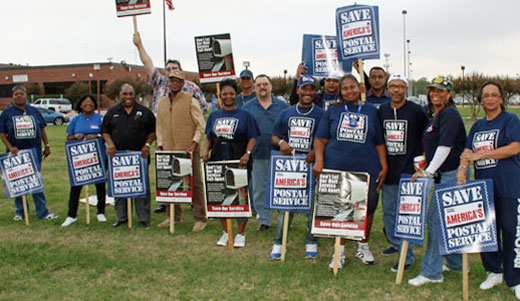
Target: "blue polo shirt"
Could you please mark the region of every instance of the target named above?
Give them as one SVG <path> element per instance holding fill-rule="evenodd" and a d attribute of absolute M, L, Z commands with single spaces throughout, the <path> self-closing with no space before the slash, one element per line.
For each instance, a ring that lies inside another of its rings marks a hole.
<path fill-rule="evenodd" d="M 375 181 L 381 169 L 378 153 L 376 147 L 385 144 L 381 123 L 375 106 L 367 103 L 359 109 L 359 105 L 348 105 L 348 113 L 345 109 L 344 104 L 330 106 L 328 110 L 324 113 L 318 127 L 316 137 L 327 139 L 329 140 L 324 153 L 324 168 L 347 171 L 369 172 L 372 181 Z"/>
<path fill-rule="evenodd" d="M 314 137 L 318 128 L 319 122 L 324 112 L 322 108 L 315 104 L 312 108 L 306 108 L 298 107 L 297 109 L 298 103 L 289 108 L 285 109 L 277 118 L 273 131 L 273 135 L 285 140 L 294 151 L 301 153 L 309 153 L 313 148 Z"/>
<path fill-rule="evenodd" d="M 13 105 L 4 110 L 0 116 L 0 132 L 6 134 L 8 139 L 11 144 L 19 149 L 26 149 L 35 148 L 39 162 L 41 162 L 42 158 L 41 131 L 46 126 L 46 122 L 38 111 L 27 102 L 25 111 L 20 109 Z"/>
<path fill-rule="evenodd" d="M 272 149 L 271 140 L 272 131 L 276 120 L 279 114 L 288 107 L 287 103 L 279 98 L 273 97 L 272 100 L 272 104 L 265 110 L 261 105 L 256 97 L 248 102 L 241 108 L 244 110 L 252 114 L 255 118 L 260 131 L 260 134 L 257 139 L 255 147 L 252 153 L 254 159 L 262 159 L 266 160 L 270 158 L 270 154 Z"/>
<path fill-rule="evenodd" d="M 466 144 L 466 148 L 470 149 L 474 152 L 483 152 L 493 150 L 510 144 L 514 142 L 520 142 L 520 121 L 516 115 L 508 112 L 503 112 L 492 120 L 482 119 L 477 121 L 471 128 Z M 520 197 L 520 187 L 518 180 L 520 177 L 520 157 L 516 155 L 511 157 L 499 160 L 495 159 L 482 159 L 474 162 L 475 174 L 475 179 L 493 179 L 494 187 L 494 194 L 501 197 L 517 198 Z"/>
<path fill-rule="evenodd" d="M 80 114 L 72 119 L 67 128 L 67 134 L 71 136 L 79 133 L 85 135 L 94 134 L 98 134 L 101 132 L 101 128 L 103 116 L 97 113 L 93 113 L 88 119 L 84 114 Z"/>

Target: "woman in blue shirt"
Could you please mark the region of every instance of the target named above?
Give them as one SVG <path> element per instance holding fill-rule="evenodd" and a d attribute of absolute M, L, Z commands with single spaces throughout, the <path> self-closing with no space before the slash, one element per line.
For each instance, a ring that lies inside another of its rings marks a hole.
<path fill-rule="evenodd" d="M 94 96 L 86 94 L 86 95 L 81 96 L 76 106 L 76 111 L 80 114 L 73 118 L 67 128 L 67 140 L 83 140 L 96 139 L 101 137 L 100 130 L 101 132 L 102 116 L 94 111 L 97 109 L 97 103 Z M 77 221 L 77 214 L 79 197 L 83 186 L 72 186 L 69 195 L 69 207 L 68 216 L 62 224 L 62 228 L 68 226 Z M 96 184 L 95 183 L 98 203 L 97 204 L 97 218 L 99 222 L 106 222 L 107 220 L 104 213 L 105 211 L 106 193 L 105 182 Z"/>
<path fill-rule="evenodd" d="M 256 139 L 260 133 L 254 117 L 248 112 L 237 108 L 235 102 L 237 95 L 237 86 L 235 81 L 227 79 L 220 82 L 222 104 L 222 108 L 210 114 L 207 121 L 206 130 L 206 139 L 202 158 L 205 162 L 209 161 L 240 160 L 240 165 L 243 169 L 247 167 L 251 152 L 255 145 Z M 234 247 L 244 247 L 246 242 L 245 231 L 247 218 L 237 219 L 238 225 L 238 233 L 234 240 Z M 216 245 L 225 246 L 228 241 L 227 225 L 225 219 L 221 219 L 221 221 L 224 232 Z"/>
<path fill-rule="evenodd" d="M 481 258 L 485 269 L 488 274 L 486 280 L 480 284 L 480 289 L 485 290 L 489 289 L 500 284 L 505 276 L 506 284 L 512 288 L 517 298 L 520 299 L 520 248 L 518 244 L 520 236 L 516 229 L 520 226 L 518 216 L 520 208 L 520 159 L 518 155 L 520 150 L 520 121 L 515 114 L 505 112 L 504 101 L 504 90 L 499 83 L 490 81 L 484 84 L 481 89 L 478 98 L 486 112 L 485 118 L 477 121 L 472 127 L 464 150 L 461 157 L 457 179 L 460 184 L 464 184 L 466 180 L 465 174 L 470 162 L 474 162 L 475 179 L 493 179 L 493 187 L 499 250 L 495 252 L 481 253 Z"/>
<path fill-rule="evenodd" d="M 456 108 L 452 98 L 453 83 L 447 77 L 437 76 L 428 87 L 428 91 L 434 110 L 432 117 L 423 133 L 423 139 L 425 154 L 428 165 L 425 170 L 417 170 L 412 177 L 412 181 L 419 177 L 435 177 L 437 183 L 449 183 L 457 181 L 456 176 L 460 158 L 466 139 L 466 133 L 464 124 L 460 115 Z M 431 198 L 427 215 L 427 227 L 428 231 L 427 248 L 421 263 L 421 273 L 407 282 L 411 285 L 418 286 L 429 283 L 438 283 L 443 282 L 443 271 L 462 271 L 462 258 L 460 254 L 444 256 L 448 262 L 443 266 L 443 256 L 439 254 L 438 225 L 438 216 L 436 198 Z"/>
<path fill-rule="evenodd" d="M 7 151 L 16 156 L 19 150 L 28 149 L 36 149 L 38 169 L 41 170 L 42 152 L 42 140 L 45 145 L 43 153 L 43 159 L 50 155 L 50 146 L 45 129 L 46 123 L 37 109 L 33 107 L 27 102 L 26 93 L 26 88 L 22 85 L 17 85 L 12 89 L 13 97 L 13 103 L 6 109 L 2 113 L 0 117 L 0 137 L 2 141 L 7 147 Z M 32 195 L 36 210 L 37 217 L 51 220 L 59 218 L 49 211 L 46 206 L 46 201 L 44 193 L 34 193 Z M 15 221 L 20 221 L 24 219 L 23 212 L 22 197 L 17 197 L 15 201 L 16 210 L 14 218 Z"/>
<path fill-rule="evenodd" d="M 340 105 L 331 105 L 324 114 L 320 122 L 314 143 L 315 155 L 315 163 L 313 169 L 313 174 L 318 177 L 323 168 L 355 172 L 366 172 L 370 174 L 366 228 L 366 238 L 359 243 L 355 256 L 365 264 L 374 264 L 374 258 L 369 249 L 368 243 L 373 217 L 378 201 L 378 193 L 384 182 L 388 170 L 386 158 L 386 151 L 382 128 L 375 105 L 369 104 L 362 104 L 360 98 L 361 89 L 358 80 L 351 74 L 347 74 L 341 78 L 339 85 L 341 101 Z M 339 268 L 342 268 L 345 259 L 344 252 L 344 238 L 340 245 Z M 332 269 L 334 258 L 328 268 Z"/>

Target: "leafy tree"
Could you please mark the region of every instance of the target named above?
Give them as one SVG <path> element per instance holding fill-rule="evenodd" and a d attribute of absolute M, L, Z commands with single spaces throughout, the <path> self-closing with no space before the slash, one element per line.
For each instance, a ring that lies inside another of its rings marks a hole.
<path fill-rule="evenodd" d="M 152 95 L 153 91 L 152 87 L 147 84 L 143 79 L 137 77 L 125 76 L 127 77 L 122 77 L 114 80 L 109 83 L 105 86 L 104 92 L 109 98 L 113 99 L 117 99 L 122 85 L 128 83 L 132 85 L 134 89 L 136 96 L 143 97 L 147 95 Z"/>
<path fill-rule="evenodd" d="M 480 111 L 481 107 L 479 103 L 477 97 L 481 86 L 487 81 L 491 78 L 484 76 L 482 73 L 474 72 L 464 77 L 464 80 L 460 77 L 453 79 L 454 87 L 454 94 L 460 94 L 465 100 L 469 100 L 471 109 L 471 118 L 475 120 Z"/>
<path fill-rule="evenodd" d="M 73 84 L 70 87 L 65 90 L 65 97 L 69 99 L 73 104 L 74 108 L 76 104 L 80 97 L 85 94 L 89 93 L 89 86 L 87 83 L 81 82 L 77 82 Z"/>

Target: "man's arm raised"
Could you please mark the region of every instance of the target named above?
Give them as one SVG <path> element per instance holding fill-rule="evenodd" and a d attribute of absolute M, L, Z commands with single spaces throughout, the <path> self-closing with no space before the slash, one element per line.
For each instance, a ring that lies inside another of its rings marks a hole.
<path fill-rule="evenodd" d="M 137 48 L 138 49 L 140 58 L 143 64 L 145 69 L 150 77 L 151 76 L 152 76 L 154 72 L 155 68 L 153 64 L 153 62 L 151 58 L 147 53 L 143 45 L 139 32 L 135 32 L 133 36 L 133 42 Z"/>

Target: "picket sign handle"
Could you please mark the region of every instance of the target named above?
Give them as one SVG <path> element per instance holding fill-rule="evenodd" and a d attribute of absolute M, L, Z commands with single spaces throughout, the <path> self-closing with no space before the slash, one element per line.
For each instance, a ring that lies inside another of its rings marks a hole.
<path fill-rule="evenodd" d="M 86 217 L 85 215 L 86 221 L 86 225 L 88 225 L 90 224 L 90 220 L 89 203 L 89 198 L 88 189 L 88 185 L 85 185 L 85 190 L 84 192 L 86 201 L 85 203 Z"/>
<path fill-rule="evenodd" d="M 463 272 L 463 300 L 466 301 L 469 299 L 469 285 L 468 272 L 469 264 L 468 259 L 468 255 L 467 253 L 463 253 L 462 255 L 463 267 L 462 266 Z"/>
<path fill-rule="evenodd" d="M 131 229 L 132 227 L 132 205 L 131 198 L 127 198 L 127 212 L 128 228 Z"/>
<path fill-rule="evenodd" d="M 360 74 L 360 84 L 364 85 L 365 83 L 363 67 L 363 61 L 362 59 L 358 59 L 358 74 Z M 366 102 L 366 91 L 361 93 L 361 98 L 362 104 L 365 104 Z"/>
<path fill-rule="evenodd" d="M 227 218 L 226 220 L 226 224 L 228 236 L 228 250 L 233 250 L 233 243 L 232 228 L 232 224 L 231 219 Z"/>
<path fill-rule="evenodd" d="M 170 234 L 173 234 L 174 232 L 174 206 L 175 205 L 171 204 L 169 206 L 168 204 L 170 216 L 169 230 Z"/>
<path fill-rule="evenodd" d="M 219 109 L 217 108 L 222 108 L 222 101 L 220 97 L 220 83 L 216 83 L 216 89 L 217 97 L 216 95 L 217 101 L 217 103 L 216 108 Z"/>
<path fill-rule="evenodd" d="M 338 272 L 339 255 L 340 251 L 340 246 L 341 238 L 339 237 L 335 237 L 334 254 L 333 268 L 333 272 L 334 276 L 337 276 Z"/>
<path fill-rule="evenodd" d="M 288 228 L 289 220 L 290 216 L 288 211 L 284 212 L 283 234 L 282 238 L 282 242 L 281 261 L 284 262 L 285 260 L 286 251 L 287 243 Z"/>
<path fill-rule="evenodd" d="M 28 226 L 29 224 L 29 220 L 27 206 L 27 202 L 25 194 L 24 196 L 23 194 L 22 199 L 23 210 L 25 225 Z"/>
<path fill-rule="evenodd" d="M 133 17 L 133 23 L 134 33 L 135 35 L 138 31 L 136 16 L 135 15 L 131 16 Z"/>
<path fill-rule="evenodd" d="M 400 256 L 398 266 L 397 274 L 395 283 L 398 285 L 401 284 L 404 272 L 405 265 L 406 261 L 408 246 L 409 246 L 409 242 L 405 240 L 402 240 Z"/>

